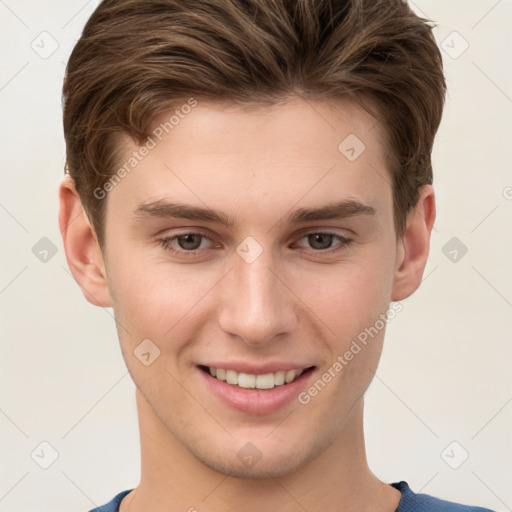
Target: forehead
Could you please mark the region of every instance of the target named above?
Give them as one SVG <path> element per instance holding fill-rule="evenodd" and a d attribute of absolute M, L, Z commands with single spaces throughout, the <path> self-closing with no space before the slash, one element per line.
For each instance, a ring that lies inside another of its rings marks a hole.
<path fill-rule="evenodd" d="M 252 211 L 253 215 L 283 215 L 275 209 L 276 203 L 284 208 L 300 203 L 304 206 L 348 198 L 377 205 L 391 199 L 390 179 L 386 164 L 381 129 L 374 117 L 357 103 L 345 98 L 328 101 L 309 101 L 293 98 L 286 102 L 270 106 L 252 105 L 240 107 L 199 100 L 191 109 L 177 106 L 154 119 L 144 157 L 140 158 L 140 147 L 126 140 L 121 145 L 121 165 L 139 154 L 135 165 L 108 196 L 113 206 L 135 207 L 141 204 L 165 198 L 199 206 Z"/>
<path fill-rule="evenodd" d="M 196 150 L 206 150 L 211 151 L 216 144 L 222 143 L 222 151 L 226 150 L 232 140 L 231 150 L 248 158 L 253 153 L 282 147 L 284 152 L 288 147 L 298 143 L 311 157 L 316 147 L 322 152 L 328 144 L 335 150 L 339 150 L 338 145 L 350 134 L 356 135 L 370 149 L 379 149 L 374 143 L 380 146 L 382 141 L 381 127 L 373 116 L 361 102 L 344 97 L 333 98 L 327 101 L 307 100 L 291 96 L 281 102 L 273 105 L 251 104 L 236 105 L 225 102 L 204 100 L 195 100 L 195 106 L 190 108 L 185 100 L 168 111 L 161 114 L 154 119 L 151 128 L 152 136 L 159 141 L 177 139 L 181 131 L 189 146 L 196 145 Z M 305 141 L 310 142 L 305 146 L 301 146 Z"/>

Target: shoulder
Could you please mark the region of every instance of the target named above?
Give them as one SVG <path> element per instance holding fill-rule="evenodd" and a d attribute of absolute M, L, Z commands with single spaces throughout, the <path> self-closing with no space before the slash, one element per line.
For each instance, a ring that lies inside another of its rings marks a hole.
<path fill-rule="evenodd" d="M 405 481 L 390 484 L 403 494 L 396 512 L 494 512 L 486 508 L 471 506 L 450 502 L 436 498 L 426 494 L 417 494 L 413 492 Z"/>
<path fill-rule="evenodd" d="M 104 505 L 94 508 L 88 512 L 118 512 L 120 504 L 122 500 L 127 494 L 134 489 L 129 489 L 131 490 L 126 490 L 121 492 L 114 497 L 111 501 Z"/>

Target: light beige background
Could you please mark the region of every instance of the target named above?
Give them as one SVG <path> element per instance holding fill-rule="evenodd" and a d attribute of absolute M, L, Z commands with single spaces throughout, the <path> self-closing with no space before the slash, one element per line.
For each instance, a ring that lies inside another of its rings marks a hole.
<path fill-rule="evenodd" d="M 366 433 L 370 465 L 384 481 L 408 480 L 413 490 L 502 511 L 512 510 L 512 179 L 511 165 L 512 103 L 511 39 L 512 7 L 511 0 L 418 0 L 412 7 L 438 24 L 434 34 L 442 47 L 449 90 L 446 109 L 434 153 L 438 214 L 429 262 L 421 289 L 403 304 L 404 310 L 390 323 L 382 362 L 367 395 Z M 61 89 L 65 62 L 96 2 L 70 1 L 0 0 L 0 135 L 1 155 L 0 220 L 2 232 L 0 289 L 1 335 L 0 431 L 1 435 L 0 512 L 85 511 L 109 501 L 114 495 L 137 484 L 139 472 L 139 444 L 133 386 L 120 353 L 111 311 L 89 305 L 68 271 L 57 222 L 57 188 L 63 172 L 64 146 L 61 124 Z M 32 251 L 43 236 L 54 243 L 57 253 L 44 264 Z M 453 263 L 453 247 L 447 244 L 455 236 L 469 251 Z M 46 470 L 36 463 L 50 462 L 51 450 L 40 443 L 49 442 L 59 454 L 57 460 Z M 469 457 L 457 470 L 447 464 L 458 464 L 467 450 Z M 39 55 L 52 50 L 52 44 L 59 44 L 53 55 Z"/>

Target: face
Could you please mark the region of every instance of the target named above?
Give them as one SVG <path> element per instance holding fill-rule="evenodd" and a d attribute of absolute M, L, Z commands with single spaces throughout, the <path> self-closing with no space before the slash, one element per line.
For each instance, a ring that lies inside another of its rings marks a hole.
<path fill-rule="evenodd" d="M 292 99 L 288 103 L 252 110 L 226 109 L 201 101 L 138 162 L 137 166 L 107 194 L 104 264 L 122 350 L 128 368 L 149 412 L 160 420 L 163 430 L 208 467 L 231 475 L 257 477 L 286 475 L 317 457 L 335 442 L 367 388 L 378 363 L 384 334 L 383 319 L 390 306 L 398 260 L 389 171 L 386 167 L 379 126 L 368 113 L 347 99 L 326 103 Z M 125 141 L 123 149 L 127 161 L 139 148 Z M 155 126 L 169 118 L 168 113 L 155 121 Z"/>

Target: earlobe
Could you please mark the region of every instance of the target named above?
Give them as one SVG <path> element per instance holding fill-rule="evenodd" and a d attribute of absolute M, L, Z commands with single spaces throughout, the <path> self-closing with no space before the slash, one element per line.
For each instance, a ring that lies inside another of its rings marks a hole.
<path fill-rule="evenodd" d="M 420 190 L 418 201 L 408 214 L 405 232 L 398 242 L 392 300 L 395 301 L 402 300 L 410 296 L 420 285 L 429 254 L 431 232 L 435 219 L 435 197 L 433 187 L 425 184 Z"/>
<path fill-rule="evenodd" d="M 107 281 L 104 263 L 94 230 L 89 221 L 83 207 L 72 178 L 67 176 L 62 180 L 59 190 L 59 224 L 67 260 L 70 270 L 81 289 L 86 299 L 92 304 L 103 307 L 111 307 L 112 303 Z"/>

